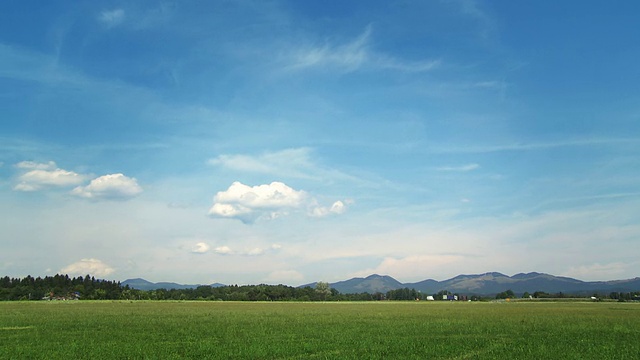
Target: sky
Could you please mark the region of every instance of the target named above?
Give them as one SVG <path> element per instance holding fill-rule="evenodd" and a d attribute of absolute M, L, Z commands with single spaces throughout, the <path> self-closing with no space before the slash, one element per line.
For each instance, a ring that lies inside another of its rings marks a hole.
<path fill-rule="evenodd" d="M 637 1 L 447 1 L 41 1 L 23 0 L 0 2 L 0 275 L 14 277 L 65 274 L 123 281 L 132 278 L 193 284 L 303 284 L 382 274 L 407 282 L 497 271 L 508 275 L 535 271 L 592 281 L 640 277 L 640 27 L 637 22 L 640 5 Z"/>

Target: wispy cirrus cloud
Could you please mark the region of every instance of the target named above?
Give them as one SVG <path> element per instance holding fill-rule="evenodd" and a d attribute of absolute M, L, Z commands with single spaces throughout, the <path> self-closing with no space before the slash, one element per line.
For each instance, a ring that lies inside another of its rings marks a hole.
<path fill-rule="evenodd" d="M 259 256 L 264 255 L 268 253 L 275 252 L 279 251 L 283 247 L 279 244 L 273 244 L 268 247 L 252 247 L 239 250 L 234 249 L 227 245 L 223 245 L 217 246 L 212 249 L 208 243 L 204 242 L 198 242 L 191 248 L 191 252 L 195 254 L 203 254 L 211 252 L 220 255 L 254 256 Z"/>
<path fill-rule="evenodd" d="M 348 72 L 356 70 L 366 63 L 370 61 L 371 57 L 370 51 L 368 48 L 369 38 L 372 32 L 371 27 L 366 27 L 365 32 L 349 43 L 338 45 L 327 43 L 321 46 L 309 46 L 298 49 L 291 54 L 289 69 L 298 70 L 317 67 L 336 67 Z"/>
<path fill-rule="evenodd" d="M 470 164 L 455 166 L 446 166 L 437 168 L 436 170 L 440 171 L 459 172 L 466 172 L 475 170 L 480 168 L 479 164 L 472 163 L 474 164 Z"/>
<path fill-rule="evenodd" d="M 116 26 L 120 24 L 124 21 L 125 17 L 125 11 L 122 9 L 116 9 L 112 10 L 108 10 L 102 11 L 98 17 L 98 21 L 110 28 Z"/>
<path fill-rule="evenodd" d="M 409 72 L 422 72 L 432 70 L 440 65 L 441 61 L 437 59 L 432 59 L 416 62 L 410 62 L 376 51 L 372 48 L 371 41 L 373 27 L 370 25 L 365 28 L 364 32 L 350 42 L 339 44 L 332 43 L 328 41 L 321 46 L 315 45 L 302 46 L 292 51 L 287 55 L 286 68 L 293 71 L 317 68 L 338 69 L 345 72 L 351 72 L 363 69 L 382 70 L 393 70 Z"/>
<path fill-rule="evenodd" d="M 640 144 L 640 139 L 636 138 L 585 138 L 581 139 L 564 140 L 551 142 L 519 142 L 499 144 L 475 145 L 454 147 L 450 146 L 434 147 L 428 151 L 432 153 L 451 153 L 455 154 L 472 153 L 488 153 L 514 151 L 532 151 L 541 150 L 564 147 L 568 147 L 607 146 L 634 144 Z"/>
<path fill-rule="evenodd" d="M 292 148 L 273 152 L 265 152 L 256 156 L 241 154 L 224 154 L 212 159 L 207 162 L 211 165 L 219 166 L 238 171 L 271 174 L 278 174 L 298 178 L 314 178 L 319 170 L 318 166 L 311 161 L 311 149 L 307 148 Z"/>
<path fill-rule="evenodd" d="M 313 159 L 313 149 L 306 147 L 300 148 L 292 148 L 275 151 L 268 151 L 256 155 L 248 154 L 222 154 L 208 161 L 208 165 L 219 166 L 229 169 L 242 172 L 257 173 L 276 175 L 280 177 L 306 179 L 320 181 L 326 181 L 345 180 L 355 182 L 360 182 L 361 180 L 349 174 L 323 166 Z"/>

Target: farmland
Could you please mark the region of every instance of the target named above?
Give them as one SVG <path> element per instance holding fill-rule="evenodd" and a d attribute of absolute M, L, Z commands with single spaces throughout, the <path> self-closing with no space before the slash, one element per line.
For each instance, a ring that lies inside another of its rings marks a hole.
<path fill-rule="evenodd" d="M 640 303 L 543 302 L 488 303 L 421 302 L 315 303 L 293 302 L 219 302 L 63 301 L 57 302 L 0 302 L 0 359 L 121 358 L 141 359 L 146 358 L 279 359 L 336 358 L 434 358 L 485 359 L 502 358 L 521 359 L 560 358 L 635 359 L 640 353 Z"/>

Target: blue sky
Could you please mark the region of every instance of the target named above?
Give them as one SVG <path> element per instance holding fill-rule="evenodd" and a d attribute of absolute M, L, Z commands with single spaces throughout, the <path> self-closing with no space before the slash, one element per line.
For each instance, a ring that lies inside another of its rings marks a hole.
<path fill-rule="evenodd" d="M 456 1 L 311 1 L 72 2 L 9 1 L 0 4 L 0 273 L 11 276 L 67 274 L 122 280 L 132 277 L 188 283 L 281 283 L 296 285 L 322 280 L 331 282 L 378 272 L 406 282 L 431 278 L 442 280 L 464 273 L 537 271 L 589 280 L 626 279 L 638 276 L 640 225 L 640 32 L 636 18 L 640 5 L 630 0 L 611 5 L 596 1 L 530 2 Z"/>

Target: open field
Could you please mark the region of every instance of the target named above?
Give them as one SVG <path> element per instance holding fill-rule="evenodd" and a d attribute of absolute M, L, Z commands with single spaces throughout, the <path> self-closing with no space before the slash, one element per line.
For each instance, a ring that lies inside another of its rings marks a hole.
<path fill-rule="evenodd" d="M 569 359 L 637 359 L 640 353 L 640 303 L 524 303 L 384 302 L 356 303 L 143 302 L 74 301 L 70 302 L 0 302 L 0 358 L 5 359 L 190 358 L 237 359 L 384 358 L 530 359 L 558 358 Z"/>

